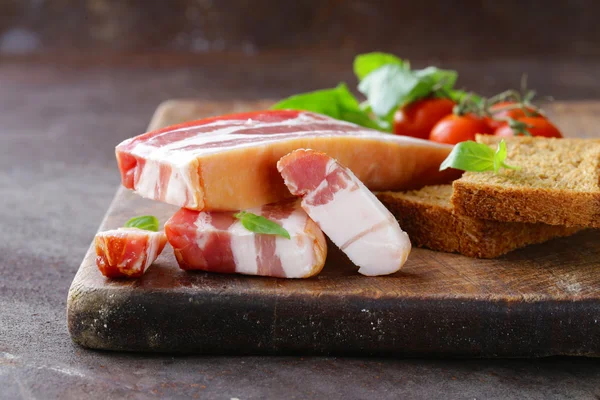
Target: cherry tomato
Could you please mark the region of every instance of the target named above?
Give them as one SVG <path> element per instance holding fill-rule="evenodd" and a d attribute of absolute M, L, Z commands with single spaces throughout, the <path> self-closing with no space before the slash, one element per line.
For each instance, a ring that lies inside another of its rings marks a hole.
<path fill-rule="evenodd" d="M 561 138 L 563 137 L 558 128 L 545 118 L 541 117 L 523 117 L 516 120 L 529 126 L 525 129 L 533 136 Z M 511 137 L 515 135 L 514 130 L 506 124 L 498 128 L 494 133 L 496 136 L 507 137 Z"/>
<path fill-rule="evenodd" d="M 430 140 L 442 143 L 455 144 L 463 141 L 474 140 L 476 134 L 492 134 L 493 130 L 489 127 L 484 119 L 479 118 L 469 115 L 458 116 L 460 115 L 451 114 L 440 120 L 433 128 L 429 137 Z"/>
<path fill-rule="evenodd" d="M 416 101 L 398 109 L 394 115 L 393 130 L 395 134 L 427 139 L 434 125 L 442 118 L 452 113 L 455 103 L 449 99 L 443 98 L 429 98 Z"/>
<path fill-rule="evenodd" d="M 500 102 L 495 104 L 490 107 L 490 110 L 493 114 L 493 118 L 487 118 L 486 120 L 489 126 L 494 130 L 498 129 L 502 126 L 507 124 L 506 122 L 498 119 L 504 119 L 508 118 L 515 119 L 522 118 L 527 116 L 523 109 L 520 108 L 508 110 L 496 111 L 508 106 L 515 105 L 516 103 L 512 101 L 506 101 L 504 102 Z M 533 108 L 527 107 L 526 106 L 526 110 L 530 113 L 529 115 L 543 118 L 543 116 L 535 111 Z"/>

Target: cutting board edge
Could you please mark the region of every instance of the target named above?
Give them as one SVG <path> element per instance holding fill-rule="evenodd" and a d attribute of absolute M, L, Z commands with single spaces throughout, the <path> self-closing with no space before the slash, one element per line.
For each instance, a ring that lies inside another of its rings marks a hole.
<path fill-rule="evenodd" d="M 155 294 L 150 301 L 141 293 L 80 287 L 70 289 L 67 315 L 68 329 L 73 341 L 81 346 L 100 350 L 213 354 L 282 354 L 381 355 L 390 354 L 399 355 L 496 358 L 517 357 L 539 358 L 558 355 L 600 357 L 600 335 L 584 334 L 598 330 L 596 322 L 600 314 L 600 300 L 571 300 L 526 302 L 514 304 L 500 300 L 431 299 L 427 302 L 409 298 L 392 302 L 378 298 L 362 299 L 357 303 L 351 298 L 314 298 L 300 302 L 298 297 L 278 295 L 255 297 L 250 305 L 245 294 L 224 294 L 216 298 L 213 293 L 178 292 Z M 356 329 L 357 326 L 377 327 L 377 334 L 369 335 L 370 329 Z M 402 331 L 436 334 L 403 336 Z M 161 336 L 161 340 L 149 340 L 148 332 Z M 231 330 L 244 333 L 244 340 L 232 333 Z M 220 328 L 216 330 L 205 329 L 206 325 Z M 118 332 L 123 336 L 115 339 L 114 332 Z M 457 335 L 454 325 L 461 325 Z M 571 318 L 575 310 L 579 318 Z"/>
<path fill-rule="evenodd" d="M 80 302 L 82 298 L 92 299 L 94 292 L 106 301 L 106 293 L 100 293 L 103 289 L 86 287 L 83 286 L 79 288 L 81 291 L 79 299 L 72 297 L 72 289 L 78 278 L 81 278 L 80 273 L 83 266 L 81 266 L 77 273 L 69 291 L 69 297 L 67 303 L 68 312 L 67 317 L 69 328 L 69 332 L 74 342 L 86 347 L 101 349 L 127 351 L 146 351 L 187 352 L 187 350 L 167 349 L 159 350 L 150 347 L 140 348 L 133 350 L 126 347 L 117 347 L 108 345 L 104 346 L 94 346 L 92 342 L 102 339 L 99 335 L 103 332 L 98 330 L 95 336 L 87 334 L 85 337 L 74 329 L 74 324 L 78 323 L 77 318 L 83 323 L 83 315 L 80 309 Z M 152 122 L 158 124 L 155 120 L 166 110 L 173 109 L 177 109 L 185 103 L 194 107 L 202 107 L 209 105 L 216 109 L 231 106 L 232 102 L 225 101 L 221 102 L 201 101 L 190 99 L 174 99 L 162 103 L 155 113 Z M 517 357 L 542 357 L 556 355 L 600 356 L 600 350 L 594 345 L 591 351 L 567 351 L 563 348 L 556 352 L 553 350 L 531 354 L 520 355 Z M 591 108 L 600 111 L 600 103 L 591 101 L 571 101 L 552 104 L 552 109 L 567 109 L 580 107 Z M 600 315 L 600 305 L 596 298 L 590 299 L 575 300 L 569 299 L 561 300 L 565 305 L 570 304 L 579 304 L 586 301 L 589 305 L 589 311 L 595 315 Z M 515 357 L 515 355 L 508 353 L 496 354 L 492 352 L 486 355 L 481 355 L 465 352 L 467 353 L 456 354 L 457 356 L 482 357 Z M 259 346 L 256 350 L 255 354 L 272 354 L 280 352 L 283 347 L 279 345 L 270 349 Z M 222 345 L 220 351 L 218 347 L 212 349 L 205 349 L 199 352 L 206 353 L 210 350 L 226 354 L 231 354 L 231 351 L 236 352 L 242 352 L 244 348 L 230 349 L 223 349 Z M 320 354 L 338 354 L 336 351 L 332 352 L 313 348 L 309 346 L 304 349 L 298 351 Z M 101 227 L 105 224 L 115 203 L 119 195 L 124 190 L 121 186 L 116 194 L 106 215 L 103 220 Z M 432 355 L 453 355 L 453 352 L 431 353 L 412 352 L 399 354 Z M 380 354 L 377 352 L 366 352 L 359 348 L 356 354 Z M 581 343 L 586 342 L 587 336 L 582 334 L 575 329 L 574 331 L 581 335 Z M 270 100 L 264 100 L 263 102 L 251 103 L 266 105 L 273 102 Z M 465 303 L 465 299 L 453 299 L 445 299 L 444 301 L 457 301 Z M 572 315 L 568 314 L 564 316 L 567 321 L 574 315 L 578 317 L 580 310 L 579 312 Z M 599 332 L 597 326 L 593 326 L 591 332 L 595 332 Z M 523 304 L 535 305 L 535 302 L 526 302 Z M 245 102 L 235 103 L 244 107 Z M 351 354 L 342 350 L 339 354 Z M 91 247 L 87 254 L 89 255 L 92 250 Z M 262 106 L 257 108 L 267 108 Z M 596 333 L 595 336 L 600 336 Z"/>

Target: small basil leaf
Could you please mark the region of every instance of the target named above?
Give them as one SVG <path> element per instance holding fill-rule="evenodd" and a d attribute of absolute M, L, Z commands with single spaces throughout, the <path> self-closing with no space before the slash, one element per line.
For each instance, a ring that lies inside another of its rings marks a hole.
<path fill-rule="evenodd" d="M 455 145 L 448 157 L 443 161 L 440 167 L 440 171 L 449 168 L 453 168 L 466 171 L 477 172 L 493 171 L 497 174 L 501 168 L 505 168 L 517 170 L 521 168 L 508 165 L 504 162 L 507 156 L 507 151 L 506 144 L 502 138 L 498 146 L 497 150 L 495 151 L 485 144 L 478 143 L 471 141 L 461 142 Z"/>
<path fill-rule="evenodd" d="M 242 225 L 248 230 L 255 233 L 277 235 L 290 239 L 289 232 L 277 223 L 266 218 L 249 212 L 242 211 L 233 215 L 234 217 L 241 221 Z"/>
<path fill-rule="evenodd" d="M 353 65 L 354 72 L 358 79 L 360 81 L 373 71 L 387 64 L 393 64 L 401 66 L 409 70 L 409 63 L 389 53 L 375 52 L 370 53 L 362 54 L 355 57 Z"/>
<path fill-rule="evenodd" d="M 494 173 L 498 173 L 501 167 L 502 167 L 507 156 L 507 148 L 504 139 L 502 139 L 499 144 L 497 149 L 494 155 Z"/>
<path fill-rule="evenodd" d="M 444 170 L 448 168 L 453 168 L 461 170 L 474 172 L 493 171 L 494 169 L 494 161 L 495 153 L 491 148 L 484 144 L 477 143 L 473 141 L 467 141 L 456 144 L 451 152 L 441 165 L 439 170 Z"/>
<path fill-rule="evenodd" d="M 496 152 L 494 158 L 494 170 L 496 174 L 501 167 L 516 170 L 520 170 L 520 167 L 516 166 L 512 166 L 505 163 L 507 156 L 507 148 L 504 139 L 502 139 L 499 144 Z M 495 166 L 498 165 L 498 167 Z"/>
<path fill-rule="evenodd" d="M 147 215 L 145 216 L 140 216 L 132 218 L 125 223 L 124 227 L 131 227 L 157 232 L 159 229 L 159 223 L 158 219 L 154 216 Z"/>

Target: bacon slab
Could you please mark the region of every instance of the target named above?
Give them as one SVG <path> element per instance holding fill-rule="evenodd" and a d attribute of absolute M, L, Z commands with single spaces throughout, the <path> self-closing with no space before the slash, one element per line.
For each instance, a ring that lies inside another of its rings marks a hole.
<path fill-rule="evenodd" d="M 239 210 L 276 202 L 291 197 L 276 169 L 276 162 L 286 154 L 298 148 L 310 148 L 325 152 L 350 168 L 371 190 L 398 190 L 448 182 L 457 172 L 439 172 L 439 166 L 451 150 L 451 146 L 418 139 L 384 133 L 310 112 L 273 110 L 214 117 L 178 125 L 147 133 L 124 141 L 116 147 L 116 155 L 124 186 L 144 197 L 195 210 L 218 211 Z"/>
<path fill-rule="evenodd" d="M 167 241 L 166 236 L 164 232 L 155 232 L 133 228 L 120 228 L 116 229 L 97 233 L 95 237 L 96 263 L 101 273 L 108 278 L 124 277 L 134 278 L 141 277 L 161 253 Z"/>
<path fill-rule="evenodd" d="M 299 149 L 285 156 L 278 162 L 277 167 L 291 193 L 302 197 L 301 206 L 331 240 L 335 244 L 359 267 L 359 273 L 370 276 L 390 274 L 399 270 L 405 262 L 411 250 L 411 245 L 408 235 L 402 231 L 395 218 L 376 197 L 351 171 L 326 154 L 310 150 Z"/>
<path fill-rule="evenodd" d="M 223 273 L 233 273 L 288 278 L 306 278 L 318 274 L 323 268 L 327 252 L 326 240 L 322 232 L 300 207 L 299 201 L 288 201 L 247 210 L 247 211 L 267 218 L 280 224 L 289 232 L 291 239 L 273 235 L 253 233 L 242 226 L 241 222 L 234 217 L 234 212 L 200 212 L 182 208 L 164 225 L 168 240 L 174 249 L 175 255 L 180 267 L 185 270 L 199 270 Z"/>

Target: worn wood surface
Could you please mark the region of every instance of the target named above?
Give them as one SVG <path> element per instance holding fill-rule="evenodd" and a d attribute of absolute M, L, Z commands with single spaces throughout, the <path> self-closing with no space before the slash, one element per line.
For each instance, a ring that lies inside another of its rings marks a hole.
<path fill-rule="evenodd" d="M 142 279 L 133 281 L 104 279 L 95 266 L 93 248 L 86 256 L 71 286 L 68 301 L 68 324 L 72 339 L 81 346 L 112 350 L 196 352 L 201 353 L 323 353 L 350 354 L 426 354 L 487 357 L 533 357 L 553 355 L 600 355 L 600 232 L 590 231 L 517 251 L 495 260 L 480 260 L 415 248 L 403 270 L 391 276 L 375 278 L 360 276 L 353 265 L 332 245 L 324 271 L 314 279 L 290 280 L 179 271 L 169 246 Z M 209 115 L 267 107 L 268 102 L 207 103 L 190 100 L 167 102 L 161 106 L 151 123 L 152 128 Z M 597 137 L 596 127 L 600 117 L 600 102 L 555 103 L 545 109 L 568 136 Z M 100 229 L 119 227 L 132 215 L 150 213 L 158 216 L 163 222 L 175 211 L 174 207 L 140 198 L 120 187 Z"/>

